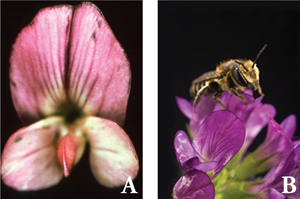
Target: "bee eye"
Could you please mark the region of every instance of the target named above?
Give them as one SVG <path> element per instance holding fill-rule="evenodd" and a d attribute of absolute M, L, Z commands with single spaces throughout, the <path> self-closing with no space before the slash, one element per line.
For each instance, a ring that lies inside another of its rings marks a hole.
<path fill-rule="evenodd" d="M 240 68 L 234 67 L 232 71 L 233 78 L 234 78 L 237 83 L 241 86 L 247 86 L 248 82 L 247 84 L 247 81 L 242 74 L 239 69 Z"/>

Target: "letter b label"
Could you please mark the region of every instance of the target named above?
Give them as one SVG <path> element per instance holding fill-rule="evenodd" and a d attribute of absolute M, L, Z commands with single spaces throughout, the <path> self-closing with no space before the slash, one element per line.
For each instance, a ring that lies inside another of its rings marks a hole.
<path fill-rule="evenodd" d="M 283 192 L 281 193 L 293 193 L 295 192 L 297 188 L 294 184 L 295 182 L 295 178 L 290 176 L 282 176 L 283 180 Z M 289 188 L 293 189 L 290 191 L 287 189 Z M 290 179 L 290 182 L 288 182 L 288 179 Z"/>

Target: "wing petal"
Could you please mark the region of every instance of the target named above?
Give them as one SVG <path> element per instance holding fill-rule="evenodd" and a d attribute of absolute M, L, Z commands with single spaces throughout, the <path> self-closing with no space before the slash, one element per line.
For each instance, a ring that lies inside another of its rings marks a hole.
<path fill-rule="evenodd" d="M 92 171 L 95 177 L 99 183 L 103 185 L 108 187 L 112 187 L 124 185 L 129 177 L 133 179 L 135 178 L 138 172 L 139 168 L 138 158 L 135 151 L 134 147 L 130 139 L 126 133 L 115 122 L 105 119 L 97 117 L 88 117 L 85 122 L 83 129 L 86 133 L 91 147 L 90 152 L 90 162 Z"/>
<path fill-rule="evenodd" d="M 59 183 L 63 176 L 62 169 L 57 159 L 56 154 L 55 139 L 57 139 L 56 133 L 58 129 L 56 124 L 61 122 L 61 118 L 56 117 L 52 117 L 40 121 L 29 126 L 19 130 L 12 135 L 7 142 L 4 148 L 1 159 L 1 172 L 2 178 L 5 184 L 17 190 L 36 190 L 49 187 Z"/>

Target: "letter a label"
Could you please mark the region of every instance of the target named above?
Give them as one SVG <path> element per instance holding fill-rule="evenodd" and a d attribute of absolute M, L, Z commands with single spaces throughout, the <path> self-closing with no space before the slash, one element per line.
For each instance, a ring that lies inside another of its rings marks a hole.
<path fill-rule="evenodd" d="M 295 181 L 295 178 L 290 176 L 282 176 L 283 180 L 283 192 L 281 193 L 294 193 L 297 189 L 298 188 L 294 185 Z M 289 178 L 291 182 L 289 184 L 288 182 L 288 178 Z M 292 188 L 291 192 L 290 190 L 289 192 L 288 188 Z"/>
<path fill-rule="evenodd" d="M 136 194 L 139 192 L 136 192 L 134 185 L 132 181 L 131 177 L 128 177 L 127 181 L 122 192 L 120 193 L 123 194 L 127 194 L 127 192 L 125 190 L 128 188 L 132 189 L 131 190 L 130 194 Z"/>

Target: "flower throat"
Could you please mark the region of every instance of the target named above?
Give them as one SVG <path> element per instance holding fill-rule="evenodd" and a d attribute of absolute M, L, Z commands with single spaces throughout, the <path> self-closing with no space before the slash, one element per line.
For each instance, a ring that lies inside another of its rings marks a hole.
<path fill-rule="evenodd" d="M 63 103 L 58 106 L 58 110 L 57 115 L 60 115 L 64 117 L 66 125 L 67 124 L 71 124 L 75 122 L 78 119 L 84 116 L 83 112 L 80 107 L 79 107 L 73 103 L 65 103 L 67 102 Z"/>

